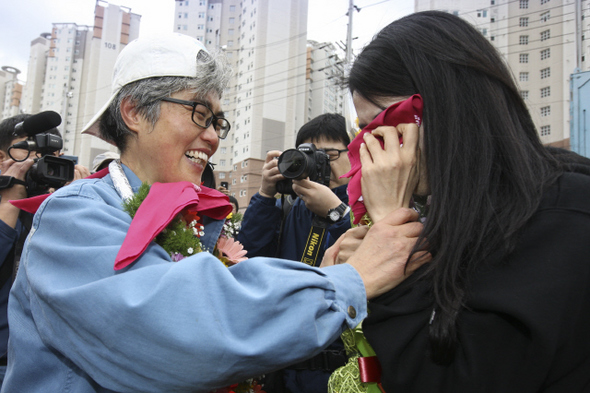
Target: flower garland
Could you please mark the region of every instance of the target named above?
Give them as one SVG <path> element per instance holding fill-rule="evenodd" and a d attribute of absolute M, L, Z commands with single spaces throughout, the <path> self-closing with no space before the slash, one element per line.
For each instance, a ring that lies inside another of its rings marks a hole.
<path fill-rule="evenodd" d="M 201 222 L 201 218 L 195 208 L 189 206 L 181 211 L 155 238 L 155 242 L 162 247 L 170 256 L 173 262 L 177 262 L 187 257 L 203 251 L 200 239 L 204 234 L 204 227 Z M 226 219 L 220 236 L 212 254 L 216 256 L 226 267 L 232 266 L 246 259 L 246 251 L 241 244 L 232 238 L 238 234 L 241 214 L 230 214 Z M 257 378 L 251 378 L 244 381 L 215 391 L 215 393 L 265 393 Z M 135 194 L 123 203 L 123 209 L 133 218 L 142 203 L 149 193 L 150 186 L 143 183 Z"/>
<path fill-rule="evenodd" d="M 170 256 L 173 262 L 177 262 L 187 257 L 203 251 L 201 244 L 200 237 L 204 235 L 204 227 L 201 222 L 201 218 L 198 214 L 194 207 L 187 207 L 180 212 L 167 226 L 161 233 L 156 236 L 155 242 L 161 246 Z M 241 261 L 245 260 L 246 251 L 240 243 L 234 240 L 231 236 L 238 233 L 232 223 L 232 217 L 231 212 L 224 224 L 224 228 L 212 254 L 216 256 L 227 267 L 231 266 Z M 132 197 L 126 200 L 123 204 L 123 209 L 133 218 L 140 206 L 147 196 L 151 187 L 144 183 Z"/>

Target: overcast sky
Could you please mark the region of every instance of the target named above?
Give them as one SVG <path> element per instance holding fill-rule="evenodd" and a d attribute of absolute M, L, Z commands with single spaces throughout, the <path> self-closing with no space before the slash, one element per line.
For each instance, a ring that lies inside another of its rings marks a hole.
<path fill-rule="evenodd" d="M 52 23 L 75 23 L 79 25 L 93 25 L 95 0 L 26 0 L 16 1 L 0 0 L 0 66 L 10 66 L 21 70 L 20 80 L 26 79 L 30 42 L 44 32 L 51 32 Z M 355 5 L 362 10 L 354 13 L 353 30 L 353 37 L 358 37 L 353 43 L 353 47 L 357 50 L 370 41 L 371 37 L 383 27 L 392 21 L 413 12 L 414 0 L 355 0 Z M 348 0 L 309 0 L 308 17 L 308 39 L 333 42 L 346 40 Z M 141 15 L 140 36 L 172 31 L 174 19 L 174 0 L 112 0 L 108 2 L 130 8 L 132 13 Z"/>

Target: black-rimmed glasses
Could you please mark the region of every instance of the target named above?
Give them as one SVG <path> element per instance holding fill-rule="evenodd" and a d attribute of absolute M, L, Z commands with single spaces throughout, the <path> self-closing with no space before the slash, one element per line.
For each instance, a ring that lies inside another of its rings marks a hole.
<path fill-rule="evenodd" d="M 217 134 L 220 139 L 225 139 L 227 136 L 231 128 L 229 121 L 224 118 L 217 117 L 207 105 L 202 103 L 171 98 L 167 97 L 162 99 L 162 101 L 170 102 L 192 107 L 193 108 L 191 117 L 193 122 L 198 126 L 206 129 L 213 123 Z"/>
<path fill-rule="evenodd" d="M 329 161 L 333 161 L 337 160 L 340 156 L 341 153 L 346 152 L 349 150 L 347 149 L 322 149 L 329 157 Z"/>

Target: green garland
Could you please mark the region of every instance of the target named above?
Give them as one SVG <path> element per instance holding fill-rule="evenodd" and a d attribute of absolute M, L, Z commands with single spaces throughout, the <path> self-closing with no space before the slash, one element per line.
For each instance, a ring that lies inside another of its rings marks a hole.
<path fill-rule="evenodd" d="M 155 240 L 173 259 L 180 254 L 185 257 L 195 254 L 202 251 L 201 244 L 193 229 L 196 223 L 187 223 L 181 214 L 178 214 L 156 238 Z M 150 188 L 149 184 L 143 183 L 135 194 L 129 199 L 123 203 L 123 209 L 133 218 L 142 203 L 148 195 Z"/>

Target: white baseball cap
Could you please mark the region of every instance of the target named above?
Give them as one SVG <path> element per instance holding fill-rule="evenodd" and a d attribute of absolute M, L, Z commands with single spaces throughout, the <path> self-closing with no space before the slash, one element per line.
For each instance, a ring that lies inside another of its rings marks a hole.
<path fill-rule="evenodd" d="M 203 44 L 196 39 L 183 34 L 171 33 L 161 35 L 157 37 L 139 38 L 128 44 L 118 55 L 113 72 L 111 96 L 107 102 L 84 128 L 81 133 L 100 137 L 99 126 L 100 118 L 112 102 L 122 87 L 132 82 L 153 77 L 171 76 L 192 77 L 197 76 L 197 60 L 199 56 L 208 57 L 209 53 Z"/>

